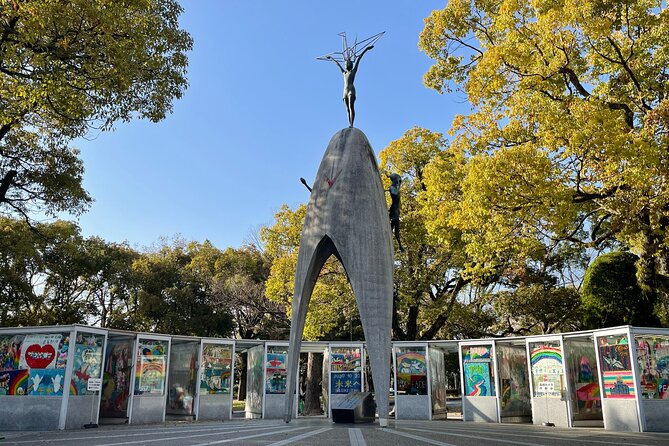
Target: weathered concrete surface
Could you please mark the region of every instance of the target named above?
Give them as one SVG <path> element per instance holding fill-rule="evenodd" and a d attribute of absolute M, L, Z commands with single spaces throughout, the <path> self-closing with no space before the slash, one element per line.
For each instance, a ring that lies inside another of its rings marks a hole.
<path fill-rule="evenodd" d="M 291 419 L 293 399 L 300 347 L 308 306 L 316 280 L 325 261 L 333 254 L 342 262 L 357 300 L 371 364 L 377 406 L 381 425 L 387 425 L 390 369 L 393 271 L 393 251 L 388 214 L 384 192 L 375 156 L 365 134 L 355 128 L 346 128 L 336 133 L 329 143 L 319 168 L 309 202 L 301 239 L 295 280 L 288 364 L 288 378 L 284 416 L 286 423 Z"/>

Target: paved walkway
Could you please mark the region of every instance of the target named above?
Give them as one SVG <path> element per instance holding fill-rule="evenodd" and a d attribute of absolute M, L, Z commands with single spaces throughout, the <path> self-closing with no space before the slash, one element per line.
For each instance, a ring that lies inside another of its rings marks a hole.
<path fill-rule="evenodd" d="M 89 446 L 154 445 L 180 445 L 199 446 L 223 444 L 277 446 L 289 445 L 304 446 L 310 445 L 325 446 L 396 446 L 407 445 L 468 446 L 482 445 L 503 446 L 515 445 L 522 446 L 665 446 L 669 445 L 669 434 L 651 433 L 615 433 L 597 429 L 582 428 L 566 429 L 526 425 L 468 423 L 453 421 L 391 421 L 389 428 L 381 428 L 376 424 L 345 425 L 335 424 L 328 419 L 298 419 L 288 424 L 275 420 L 257 420 L 210 423 L 171 423 L 167 425 L 137 426 L 102 426 L 98 429 L 48 432 L 8 432 L 0 433 L 5 439 L 0 441 L 0 446 L 28 446 L 32 445 L 53 446 Z"/>

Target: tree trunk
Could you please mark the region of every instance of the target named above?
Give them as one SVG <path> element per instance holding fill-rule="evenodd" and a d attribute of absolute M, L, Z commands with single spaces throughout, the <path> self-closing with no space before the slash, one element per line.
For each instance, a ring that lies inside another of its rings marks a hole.
<path fill-rule="evenodd" d="M 406 336 L 405 340 L 413 341 L 417 340 L 418 332 L 418 326 L 417 321 L 419 314 L 419 309 L 418 305 L 411 305 L 408 312 L 406 328 Z M 416 302 L 420 302 L 420 293 L 416 293 Z"/>
<path fill-rule="evenodd" d="M 305 402 L 304 407 L 304 415 L 321 415 L 322 411 L 320 403 L 321 388 L 322 372 L 323 354 L 317 353 L 308 353 L 307 373 L 306 382 Z"/>
<path fill-rule="evenodd" d="M 6 201 L 6 195 L 9 188 L 18 172 L 14 170 L 9 170 L 4 177 L 0 182 L 0 203 Z"/>
<path fill-rule="evenodd" d="M 239 383 L 237 395 L 237 400 L 242 401 L 246 399 L 246 395 L 247 369 L 247 363 L 248 357 L 247 353 L 240 353 L 240 365 L 241 366 L 237 367 L 239 379 Z"/>
<path fill-rule="evenodd" d="M 394 339 L 401 341 L 406 340 L 404 331 L 403 331 L 399 321 L 398 308 L 398 304 L 399 298 L 398 293 L 396 288 L 394 288 L 393 293 L 393 300 L 392 325 Z"/>
<path fill-rule="evenodd" d="M 642 321 L 630 321 L 630 325 L 656 326 L 660 322 L 654 312 L 655 303 L 659 300 L 662 282 L 662 276 L 661 272 L 662 262 L 657 260 L 661 257 L 660 247 L 663 241 L 654 234 L 651 226 L 649 217 L 644 215 L 646 222 L 640 234 L 643 242 L 637 263 L 637 281 L 643 292 L 642 295 L 644 302 L 639 302 L 638 307 L 648 309 L 645 313 L 649 316 Z"/>

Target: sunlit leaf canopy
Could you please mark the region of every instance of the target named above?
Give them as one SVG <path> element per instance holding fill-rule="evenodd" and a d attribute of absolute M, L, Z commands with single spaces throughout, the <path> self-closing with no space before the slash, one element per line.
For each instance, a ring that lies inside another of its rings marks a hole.
<path fill-rule="evenodd" d="M 454 0 L 428 17 L 419 45 L 435 62 L 425 76 L 425 84 L 441 92 L 462 91 L 473 106 L 471 113 L 457 117 L 451 129 L 450 157 L 467 159 L 456 203 L 444 198 L 454 196 L 445 178 L 443 161 L 437 160 L 425 170 L 432 230 L 438 237 L 448 226 L 462 229 L 468 242 L 467 251 L 481 265 L 494 266 L 497 257 L 512 254 L 525 259 L 542 250 L 540 244 L 567 241 L 597 247 L 614 237 L 640 254 L 641 275 L 649 274 L 659 281 L 666 272 L 656 264 L 665 257 L 669 208 L 667 175 L 669 110 L 668 90 L 669 14 L 663 1 L 476 1 Z"/>
<path fill-rule="evenodd" d="M 181 97 L 186 87 L 187 52 L 192 48 L 192 38 L 177 24 L 182 7 L 175 0 L 73 0 L 66 3 L 53 0 L 0 1 L 0 173 L 3 177 L 12 170 L 17 172 L 14 183 L 0 199 L 5 202 L 0 212 L 25 214 L 33 209 L 53 214 L 63 211 L 79 214 L 91 200 L 81 186 L 83 167 L 77 151 L 69 145 L 71 139 L 88 135 L 91 130 L 110 130 L 116 121 L 127 121 L 135 117 L 158 121 L 171 112 L 173 100 Z"/>

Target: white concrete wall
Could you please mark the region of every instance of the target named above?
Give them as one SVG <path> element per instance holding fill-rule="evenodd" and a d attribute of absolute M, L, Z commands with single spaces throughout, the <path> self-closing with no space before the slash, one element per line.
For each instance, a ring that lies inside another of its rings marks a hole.
<path fill-rule="evenodd" d="M 498 415 L 497 398 L 493 396 L 463 396 L 462 400 L 463 408 L 463 421 L 488 422 L 498 422 Z"/>
<path fill-rule="evenodd" d="M 640 427 L 638 421 L 638 414 L 636 400 L 632 398 L 628 399 L 608 398 L 603 398 L 602 403 L 604 426 L 606 430 L 619 431 L 625 431 L 640 432 Z"/>

